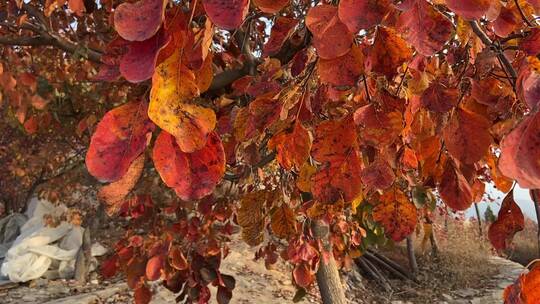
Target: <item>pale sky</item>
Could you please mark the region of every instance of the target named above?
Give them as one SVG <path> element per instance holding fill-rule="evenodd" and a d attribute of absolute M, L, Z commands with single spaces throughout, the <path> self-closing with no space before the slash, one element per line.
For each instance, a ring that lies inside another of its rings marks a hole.
<path fill-rule="evenodd" d="M 529 190 L 521 188 L 516 185 L 514 192 L 514 199 L 521 209 L 524 215 L 528 217 L 536 222 L 537 221 L 535 213 L 534 204 L 529 195 Z M 496 216 L 500 208 L 501 203 L 505 196 L 505 194 L 501 192 L 494 188 L 492 184 L 486 184 L 487 193 L 495 200 L 490 202 L 487 198 L 487 195 L 485 195 L 483 201 L 478 204 L 480 211 L 481 216 L 483 220 L 484 212 L 488 205 L 490 205 Z M 466 211 L 466 217 L 476 217 L 474 205 Z"/>

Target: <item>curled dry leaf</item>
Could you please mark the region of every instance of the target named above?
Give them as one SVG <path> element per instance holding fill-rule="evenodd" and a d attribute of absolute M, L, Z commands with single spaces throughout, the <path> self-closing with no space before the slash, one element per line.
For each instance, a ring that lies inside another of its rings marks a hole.
<path fill-rule="evenodd" d="M 129 41 L 144 41 L 155 35 L 158 31 L 163 21 L 165 5 L 168 2 L 164 0 L 140 0 L 140 1 L 133 3 L 126 2 L 119 5 L 114 12 L 114 26 L 119 35 L 123 38 Z"/>
<path fill-rule="evenodd" d="M 205 146 L 199 150 L 191 153 L 182 152 L 172 136 L 163 130 L 155 141 L 153 153 L 153 158 L 156 169 L 167 186 L 173 188 L 178 196 L 184 200 L 193 200 L 200 199 L 212 193 L 217 184 L 221 181 L 225 171 L 225 156 L 223 147 L 219 136 L 214 132 L 209 134 Z"/>
<path fill-rule="evenodd" d="M 126 174 L 131 164 L 146 148 L 149 134 L 154 131 L 155 125 L 147 118 L 147 105 L 142 102 L 132 102 L 116 108 L 108 112 L 98 124 L 95 132 L 92 137 L 86 157 L 86 165 L 89 173 L 102 182 L 113 182 L 118 180 Z"/>
<path fill-rule="evenodd" d="M 258 191 L 256 192 L 246 193 L 242 198 L 240 205 L 240 207 L 237 212 L 237 217 L 238 223 L 242 228 L 242 238 L 248 245 L 253 246 L 259 245 L 263 241 L 266 211 L 265 210 L 265 204 L 267 200 L 271 195 L 270 193 L 263 191 Z"/>
<path fill-rule="evenodd" d="M 417 211 L 415 206 L 400 189 L 390 189 L 381 196 L 380 201 L 373 209 L 373 219 L 381 224 L 384 228 L 385 234 L 393 240 L 397 242 L 401 241 L 414 232 L 417 221 Z"/>
<path fill-rule="evenodd" d="M 507 248 L 513 237 L 516 233 L 524 229 L 524 217 L 521 210 L 514 200 L 513 195 L 513 191 L 510 191 L 506 196 L 502 203 L 501 208 L 498 214 L 497 220 L 490 225 L 488 232 L 488 238 L 495 249 L 499 250 L 503 250 Z"/>
<path fill-rule="evenodd" d="M 306 263 L 301 263 L 297 265 L 293 271 L 293 277 L 297 285 L 303 288 L 307 288 L 308 287 L 314 282 L 315 278 L 314 274 L 310 269 L 309 265 Z"/>

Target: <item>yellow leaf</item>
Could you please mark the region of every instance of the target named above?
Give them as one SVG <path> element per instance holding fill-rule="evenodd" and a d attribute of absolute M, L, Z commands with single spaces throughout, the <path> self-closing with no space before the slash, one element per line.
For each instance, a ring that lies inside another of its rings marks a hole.
<path fill-rule="evenodd" d="M 187 103 L 200 94 L 199 87 L 194 73 L 186 67 L 180 61 L 180 50 L 178 50 L 157 67 L 152 78 L 152 89 L 150 94 L 149 117 L 155 124 L 175 137 L 180 148 L 183 152 L 190 153 L 198 150 L 205 146 L 207 134 L 211 132 L 215 128 L 216 122 L 216 117 L 213 110 L 196 105 Z"/>

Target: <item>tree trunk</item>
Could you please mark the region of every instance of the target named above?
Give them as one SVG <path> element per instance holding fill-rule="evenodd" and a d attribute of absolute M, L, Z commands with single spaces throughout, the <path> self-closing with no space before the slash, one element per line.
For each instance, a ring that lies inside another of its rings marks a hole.
<path fill-rule="evenodd" d="M 481 237 L 483 236 L 482 223 L 482 222 L 479 209 L 477 203 L 474 203 L 475 208 L 478 221 L 479 232 L 479 236 Z"/>
<path fill-rule="evenodd" d="M 407 249 L 409 264 L 409 265 L 414 278 L 418 272 L 418 266 L 416 260 L 416 256 L 415 258 L 413 243 L 412 238 L 409 234 L 406 239 Z"/>
<path fill-rule="evenodd" d="M 540 258 L 540 204 L 539 206 L 540 201 L 540 197 L 538 197 L 538 195 L 540 191 L 539 189 L 531 189 L 530 191 L 530 195 L 533 201 L 533 202 L 535 209 L 536 216 L 537 222 L 537 240 L 538 258 Z"/>
<path fill-rule="evenodd" d="M 318 270 L 316 274 L 317 284 L 318 284 L 322 300 L 324 304 L 346 304 L 346 300 L 343 287 L 338 269 L 333 255 L 331 246 L 328 239 L 329 229 L 328 225 L 327 225 L 321 221 L 315 221 L 312 227 L 312 231 L 316 239 L 320 240 L 324 248 L 323 249 L 328 253 L 325 258 L 321 257 Z"/>
<path fill-rule="evenodd" d="M 91 252 L 91 241 L 90 228 L 88 227 L 84 229 L 83 236 L 83 242 L 81 248 L 80 248 L 76 257 L 74 278 L 77 282 L 77 283 L 81 285 L 85 285 L 88 280 L 90 269 L 91 257 L 92 259 Z"/>

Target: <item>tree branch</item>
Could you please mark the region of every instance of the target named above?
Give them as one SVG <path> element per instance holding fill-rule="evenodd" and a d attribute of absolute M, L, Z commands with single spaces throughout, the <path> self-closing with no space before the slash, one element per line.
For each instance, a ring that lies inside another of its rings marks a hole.
<path fill-rule="evenodd" d="M 514 80 L 517 78 L 517 74 L 515 70 L 510 62 L 499 45 L 494 44 L 493 42 L 481 28 L 477 21 L 470 21 L 469 23 L 471 26 L 473 31 L 480 39 L 485 45 L 493 49 L 497 52 L 497 56 L 500 60 L 504 68 Z"/>

